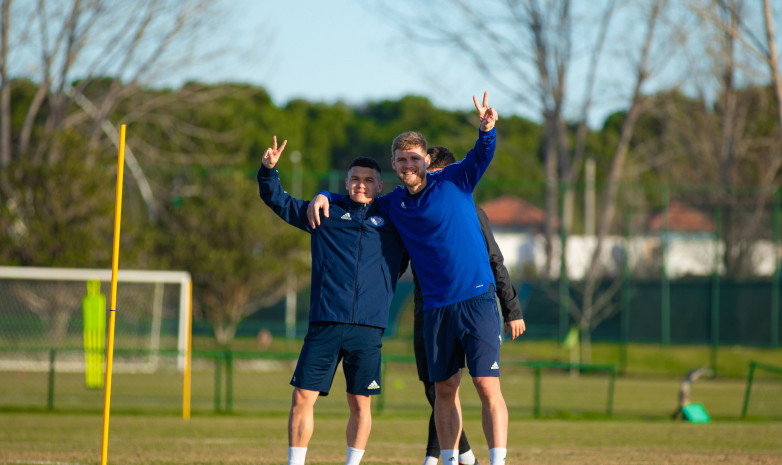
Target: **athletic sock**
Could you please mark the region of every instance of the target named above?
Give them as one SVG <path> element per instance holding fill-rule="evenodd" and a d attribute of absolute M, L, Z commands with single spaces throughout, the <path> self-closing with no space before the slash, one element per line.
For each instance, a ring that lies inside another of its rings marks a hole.
<path fill-rule="evenodd" d="M 346 465 L 359 465 L 365 451 L 348 446 L 347 449 L 347 454 Z"/>
<path fill-rule="evenodd" d="M 289 452 L 288 465 L 304 465 L 307 451 L 307 447 L 289 447 L 288 450 Z"/>
<path fill-rule="evenodd" d="M 439 457 L 427 456 L 426 455 L 423 465 L 437 465 L 438 463 Z"/>
<path fill-rule="evenodd" d="M 459 462 L 460 464 L 469 465 L 474 465 L 476 462 L 476 458 L 472 450 L 471 449 L 466 452 L 462 454 L 459 454 Z"/>
<path fill-rule="evenodd" d="M 458 465 L 458 449 L 441 449 L 441 454 L 443 465 Z"/>
<path fill-rule="evenodd" d="M 489 450 L 490 458 L 490 465 L 505 465 L 507 449 L 498 447 L 497 448 L 493 448 Z"/>

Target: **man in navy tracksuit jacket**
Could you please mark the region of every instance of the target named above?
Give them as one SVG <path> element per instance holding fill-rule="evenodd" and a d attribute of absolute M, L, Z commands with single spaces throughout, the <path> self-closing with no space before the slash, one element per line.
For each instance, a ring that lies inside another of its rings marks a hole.
<path fill-rule="evenodd" d="M 346 379 L 348 404 L 351 412 L 347 428 L 348 455 L 346 465 L 357 465 L 364 451 L 371 427 L 370 396 L 381 392 L 381 349 L 383 332 L 387 325 L 390 307 L 404 255 L 404 247 L 395 227 L 372 201 L 382 187 L 379 164 L 371 158 L 359 157 L 350 164 L 346 184 L 349 195 L 333 205 L 335 214 L 314 231 L 308 224 L 306 213 L 309 202 L 294 198 L 282 189 L 275 165 L 287 141 L 278 150 L 275 136 L 274 147 L 266 150 L 257 176 L 261 198 L 277 215 L 290 224 L 311 233 L 312 266 L 309 327 L 291 383 L 294 387 L 289 423 L 289 464 L 303 464 L 307 446 L 313 430 L 313 411 L 318 395 L 327 395 L 338 363 L 342 361 Z"/>
<path fill-rule="evenodd" d="M 437 172 L 427 173 L 426 168 L 429 163 L 426 140 L 421 134 L 411 132 L 398 135 L 392 146 L 392 165 L 403 185 L 375 200 L 381 212 L 388 214 L 401 235 L 420 283 L 424 300 L 424 333 L 430 380 L 434 382 L 436 391 L 435 420 L 443 463 L 458 463 L 458 440 L 461 429 L 461 411 L 458 398 L 460 379 L 460 365 L 465 360 L 482 403 L 482 417 L 492 465 L 504 465 L 507 451 L 507 408 L 499 385 L 499 347 L 501 342 L 500 321 L 495 299 L 494 282 L 486 245 L 475 210 L 472 191 L 492 160 L 496 143 L 495 123 L 498 113 L 487 104 L 485 93 L 482 104 L 473 98 L 481 120 L 478 141 L 464 159 Z M 328 204 L 328 197 L 319 195 L 310 206 L 308 214 L 311 225 L 318 225 L 319 210 Z M 517 333 L 523 319 L 511 323 L 511 331 Z M 332 200 L 339 203 L 341 196 L 332 195 Z"/>

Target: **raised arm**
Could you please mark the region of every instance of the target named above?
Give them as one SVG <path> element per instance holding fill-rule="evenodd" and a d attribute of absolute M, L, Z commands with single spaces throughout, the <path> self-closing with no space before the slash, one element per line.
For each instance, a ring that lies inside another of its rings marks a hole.
<path fill-rule="evenodd" d="M 498 119 L 498 112 L 493 108 L 488 106 L 488 94 L 485 90 L 482 101 L 479 105 L 478 99 L 474 96 L 472 97 L 480 119 L 480 130 L 486 132 L 494 128 L 495 124 Z"/>
<path fill-rule="evenodd" d="M 497 111 L 488 106 L 488 95 L 486 91 L 481 102 L 473 95 L 473 100 L 480 119 L 479 133 L 475 145 L 467 154 L 463 160 L 445 167 L 442 171 L 443 178 L 450 180 L 460 187 L 464 192 L 472 192 L 489 165 L 493 158 L 496 146 L 496 130 L 495 125 L 498 118 Z"/>
<path fill-rule="evenodd" d="M 286 222 L 303 230 L 309 231 L 306 215 L 307 202 L 295 198 L 285 192 L 280 183 L 279 174 L 275 167 L 285 147 L 287 140 L 278 148 L 277 140 L 275 135 L 273 146 L 266 149 L 262 157 L 262 165 L 258 172 L 257 177 L 260 197 L 272 210 Z"/>

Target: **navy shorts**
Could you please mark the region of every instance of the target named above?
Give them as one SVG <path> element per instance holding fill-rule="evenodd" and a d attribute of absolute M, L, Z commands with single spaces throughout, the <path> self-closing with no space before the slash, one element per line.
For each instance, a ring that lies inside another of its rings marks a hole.
<path fill-rule="evenodd" d="M 495 296 L 495 292 L 493 288 L 486 293 L 464 301 L 423 312 L 424 320 L 424 336 L 428 366 L 429 379 L 433 382 L 443 381 L 454 375 L 461 367 L 467 366 L 472 377 L 498 377 L 500 373 L 499 366 L 500 347 L 502 340 L 500 319 Z"/>
<path fill-rule="evenodd" d="M 341 360 L 346 381 L 346 392 L 356 395 L 373 395 L 381 393 L 381 353 L 383 329 L 378 327 L 338 323 L 319 322 L 310 324 L 290 385 L 299 388 L 318 392 L 324 396 L 328 395 L 338 365 Z"/>

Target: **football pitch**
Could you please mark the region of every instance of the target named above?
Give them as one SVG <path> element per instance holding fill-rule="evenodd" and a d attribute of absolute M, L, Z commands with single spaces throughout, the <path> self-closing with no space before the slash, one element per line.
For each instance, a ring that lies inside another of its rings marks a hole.
<path fill-rule="evenodd" d="M 696 464 L 782 464 L 782 422 L 762 422 L 714 421 L 706 424 L 657 420 L 605 420 L 515 419 L 510 420 L 508 464 L 579 464 L 583 465 Z M 283 464 L 287 461 L 287 416 L 278 414 L 201 416 L 186 421 L 175 416 L 115 414 L 110 417 L 108 463 L 131 464 Z M 102 414 L 97 413 L 50 413 L 4 412 L 0 414 L 0 463 L 50 465 L 100 464 L 101 455 Z M 419 416 L 374 415 L 372 434 L 362 464 L 422 464 L 427 425 L 426 411 Z M 345 459 L 345 414 L 320 414 L 316 412 L 315 431 L 308 453 L 308 464 L 342 464 Z M 464 422 L 479 462 L 488 465 L 488 454 L 481 432 L 479 419 L 472 416 Z"/>

